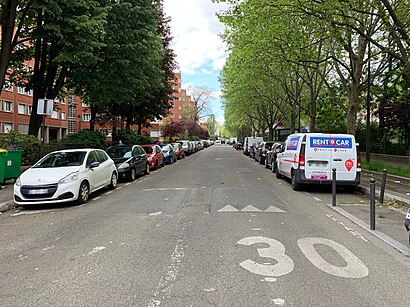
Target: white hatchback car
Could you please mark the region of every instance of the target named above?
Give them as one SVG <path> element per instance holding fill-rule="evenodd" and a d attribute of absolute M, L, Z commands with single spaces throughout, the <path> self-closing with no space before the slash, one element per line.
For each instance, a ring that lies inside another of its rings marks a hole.
<path fill-rule="evenodd" d="M 23 173 L 16 181 L 14 185 L 14 200 L 17 205 L 31 205 L 43 203 L 59 203 L 72 201 L 76 201 L 81 204 L 88 201 L 90 193 L 107 186 L 113 189 L 117 186 L 118 173 L 114 162 L 103 150 L 97 149 L 72 149 L 52 152 L 45 156 L 34 165 Z"/>

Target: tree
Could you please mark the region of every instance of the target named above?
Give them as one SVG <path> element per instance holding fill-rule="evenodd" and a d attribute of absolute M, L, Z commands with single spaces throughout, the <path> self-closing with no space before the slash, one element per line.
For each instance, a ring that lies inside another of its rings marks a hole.
<path fill-rule="evenodd" d="M 213 98 L 213 94 L 211 89 L 206 87 L 195 87 L 191 86 L 186 89 L 191 94 L 191 98 L 194 104 L 193 117 L 194 122 L 198 123 L 200 119 L 210 115 L 211 110 L 211 106 L 210 103 Z"/>
<path fill-rule="evenodd" d="M 216 129 L 216 121 L 214 113 L 207 118 L 207 126 L 208 132 L 210 137 L 215 137 Z"/>

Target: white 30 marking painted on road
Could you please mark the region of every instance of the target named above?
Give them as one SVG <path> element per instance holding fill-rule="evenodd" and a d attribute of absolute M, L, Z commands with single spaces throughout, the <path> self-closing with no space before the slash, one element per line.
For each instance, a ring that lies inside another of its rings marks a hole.
<path fill-rule="evenodd" d="M 347 278 L 362 278 L 366 277 L 369 273 L 368 268 L 351 252 L 342 245 L 338 243 L 328 239 L 322 238 L 303 238 L 298 240 L 297 244 L 308 260 L 315 266 L 322 271 L 335 276 Z M 326 245 L 332 248 L 345 260 L 347 264 L 345 267 L 341 267 L 335 266 L 324 260 L 316 250 L 314 246 L 316 244 L 321 244 Z"/>
<path fill-rule="evenodd" d="M 369 269 L 355 255 L 342 245 L 334 241 L 323 238 L 302 238 L 297 242 L 300 249 L 307 259 L 315 266 L 322 271 L 331 275 L 346 278 L 363 278 L 369 275 Z M 242 239 L 236 243 L 249 246 L 254 244 L 261 243 L 267 244 L 270 247 L 257 249 L 258 253 L 261 258 L 271 258 L 275 260 L 276 264 L 272 265 L 267 263 L 261 264 L 249 259 L 240 263 L 240 266 L 252 273 L 264 276 L 277 277 L 285 275 L 293 271 L 294 267 L 293 260 L 285 254 L 285 246 L 280 242 L 274 239 L 259 236 L 255 236 Z M 314 244 L 320 244 L 327 245 L 340 255 L 345 261 L 347 265 L 343 267 L 334 266 L 321 257 L 315 248 Z"/>
<path fill-rule="evenodd" d="M 294 267 L 294 264 L 291 258 L 285 254 L 285 249 L 284 245 L 280 242 L 274 239 L 258 236 L 256 237 L 248 237 L 240 240 L 237 244 L 246 245 L 251 245 L 259 243 L 264 243 L 270 246 L 266 248 L 258 248 L 257 250 L 260 257 L 265 258 L 271 258 L 276 260 L 278 264 L 272 265 L 267 265 L 256 263 L 255 261 L 248 259 L 240 263 L 243 268 L 253 273 L 260 275 L 274 277 L 285 275 L 293 271 Z"/>

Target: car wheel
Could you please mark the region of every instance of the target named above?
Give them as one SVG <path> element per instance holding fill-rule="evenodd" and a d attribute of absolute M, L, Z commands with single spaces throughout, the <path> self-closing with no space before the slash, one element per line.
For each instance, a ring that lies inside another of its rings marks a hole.
<path fill-rule="evenodd" d="M 301 189 L 301 185 L 300 184 L 296 182 L 296 176 L 294 172 L 292 172 L 291 182 L 292 188 L 295 191 L 299 191 Z"/>
<path fill-rule="evenodd" d="M 149 175 L 150 174 L 150 170 L 149 163 L 147 163 L 146 166 L 144 173 L 145 175 Z"/>
<path fill-rule="evenodd" d="M 277 165 L 275 162 L 275 166 L 276 178 L 281 179 L 282 177 L 282 176 L 279 172 L 278 167 L 277 169 Z"/>
<path fill-rule="evenodd" d="M 272 161 L 271 164 L 271 169 L 272 173 L 275 173 L 276 171 L 276 163 Z"/>
<path fill-rule="evenodd" d="M 164 159 L 161 165 L 161 167 L 164 167 L 165 165 L 165 161 Z"/>
<path fill-rule="evenodd" d="M 269 168 L 268 161 L 267 157 L 265 157 L 265 161 L 264 165 L 265 163 L 265 168 L 268 169 Z"/>
<path fill-rule="evenodd" d="M 159 166 L 158 164 L 158 160 L 156 160 L 155 165 L 155 170 L 158 170 Z"/>
<path fill-rule="evenodd" d="M 113 172 L 112 174 L 110 183 L 108 187 L 110 188 L 108 189 L 115 189 L 117 185 L 118 181 L 118 178 L 116 172 Z"/>
<path fill-rule="evenodd" d="M 88 202 L 89 198 L 89 186 L 87 182 L 85 181 L 83 181 L 80 186 L 79 193 L 77 201 L 79 204 L 83 204 Z"/>
<path fill-rule="evenodd" d="M 135 181 L 136 179 L 136 172 L 135 168 L 132 168 L 131 171 L 130 177 L 130 181 Z"/>

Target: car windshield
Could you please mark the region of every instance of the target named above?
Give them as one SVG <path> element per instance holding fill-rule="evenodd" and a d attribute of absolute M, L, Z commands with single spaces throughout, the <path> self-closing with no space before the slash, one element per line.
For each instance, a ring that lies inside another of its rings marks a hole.
<path fill-rule="evenodd" d="M 173 144 L 173 148 L 176 150 L 180 149 L 179 148 L 179 143 L 177 144 Z"/>
<path fill-rule="evenodd" d="M 57 152 L 51 153 L 46 156 L 34 165 L 33 168 L 49 168 L 62 167 L 79 166 L 83 164 L 84 159 L 86 155 L 86 151 L 72 151 L 70 152 Z"/>
<path fill-rule="evenodd" d="M 107 154 L 112 158 L 127 158 L 131 157 L 131 153 L 132 147 L 130 146 L 123 145 L 121 146 L 115 146 L 111 147 L 106 150 Z"/>
<path fill-rule="evenodd" d="M 153 147 L 149 146 L 144 146 L 143 148 L 147 154 L 150 154 L 154 152 L 153 149 Z"/>
<path fill-rule="evenodd" d="M 163 151 L 169 151 L 170 149 L 168 145 L 163 145 L 161 149 Z"/>

